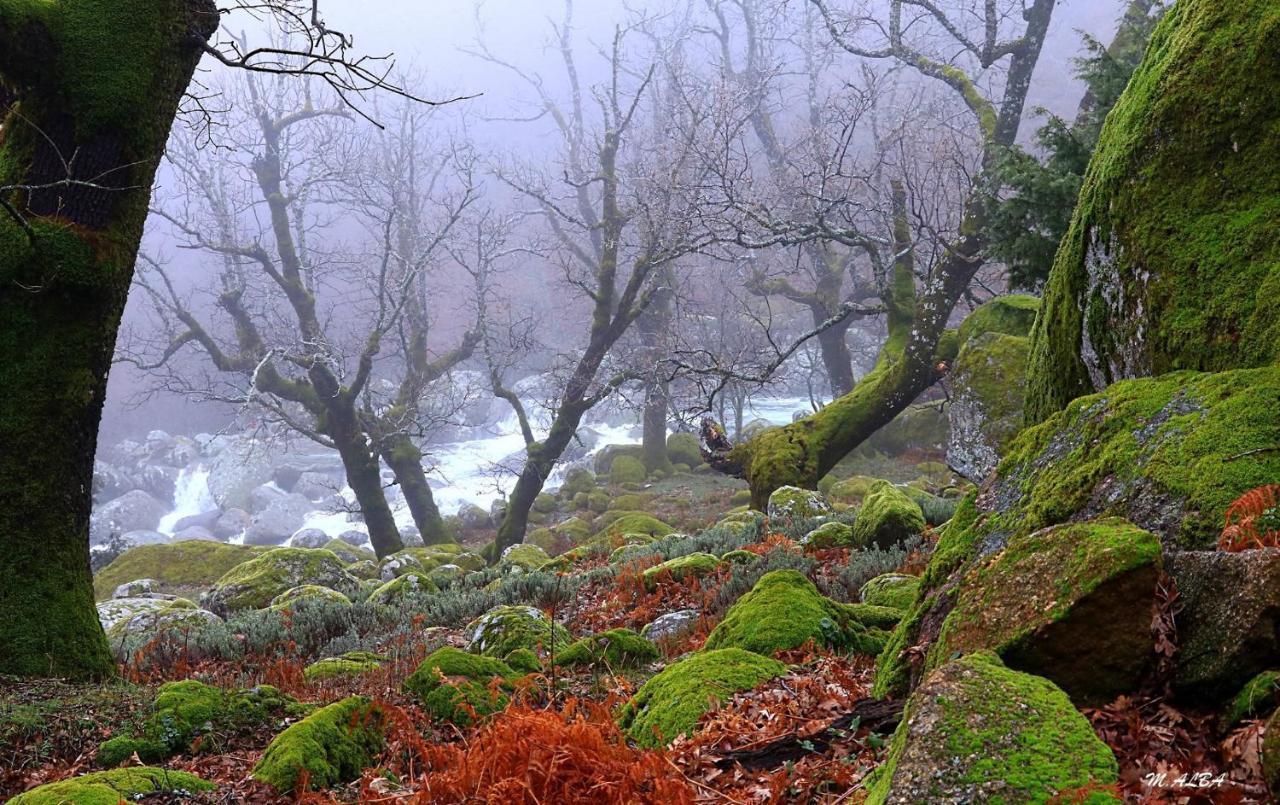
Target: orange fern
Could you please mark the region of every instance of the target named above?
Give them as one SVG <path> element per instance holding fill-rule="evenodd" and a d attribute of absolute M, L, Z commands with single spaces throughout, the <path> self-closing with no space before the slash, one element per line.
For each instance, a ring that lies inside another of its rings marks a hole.
<path fill-rule="evenodd" d="M 1226 511 L 1225 525 L 1219 539 L 1219 550 L 1234 552 L 1257 548 L 1280 547 L 1280 484 L 1271 484 L 1258 487 L 1247 492 L 1232 503 Z"/>

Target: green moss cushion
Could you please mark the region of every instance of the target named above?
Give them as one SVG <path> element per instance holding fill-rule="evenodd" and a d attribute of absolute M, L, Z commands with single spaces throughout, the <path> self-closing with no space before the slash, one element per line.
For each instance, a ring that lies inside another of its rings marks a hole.
<path fill-rule="evenodd" d="M 355 593 L 359 587 L 359 580 L 347 572 L 345 563 L 330 551 L 319 549 L 291 548 L 275 548 L 234 567 L 215 582 L 205 601 L 206 606 L 216 612 L 266 608 L 278 596 L 292 588 L 304 585 L 317 585 L 330 588 L 348 596 Z"/>
<path fill-rule="evenodd" d="M 870 488 L 864 500 L 852 529 L 852 543 L 860 547 L 874 547 L 883 549 L 897 546 L 909 538 L 919 534 L 925 529 L 925 519 L 921 507 L 904 492 L 886 481 L 876 481 Z"/>
<path fill-rule="evenodd" d="M 322 708 L 284 730 L 272 740 L 253 770 L 254 779 L 267 783 L 281 792 L 295 790 L 305 770 L 308 787 L 317 790 L 355 780 L 375 760 L 385 742 L 383 716 L 378 707 L 365 697 L 353 696 Z"/>
<path fill-rule="evenodd" d="M 785 673 L 786 665 L 743 649 L 729 648 L 696 653 L 670 666 L 646 682 L 620 710 L 618 716 L 619 724 L 636 743 L 645 747 L 659 747 L 680 735 L 692 732 L 701 716 L 711 708 L 713 702 L 723 702 L 737 692 L 754 688 L 762 683 Z"/>
<path fill-rule="evenodd" d="M 711 553 L 695 552 L 684 556 L 676 557 L 644 570 L 641 575 L 644 584 L 648 590 L 656 589 L 660 581 L 668 577 L 677 581 L 682 581 L 689 578 L 698 578 L 714 573 L 720 563 L 720 559 Z"/>
<path fill-rule="evenodd" d="M 134 767 L 92 773 L 54 783 L 43 785 L 10 799 L 9 805 L 117 805 L 122 801 L 129 801 L 159 793 L 192 794 L 213 791 L 215 786 L 189 773 L 158 768 Z"/>
<path fill-rule="evenodd" d="M 443 647 L 427 657 L 404 683 L 404 688 L 422 700 L 428 712 L 438 719 L 463 726 L 470 725 L 477 716 L 484 716 L 505 708 L 508 700 L 503 691 L 511 689 L 511 682 L 519 674 L 502 660 L 461 651 L 452 647 Z"/>
<path fill-rule="evenodd" d="M 654 661 L 660 656 L 657 646 L 631 629 L 618 628 L 604 631 L 576 641 L 555 657 L 555 663 L 568 666 L 597 664 L 612 668 L 636 667 Z"/>

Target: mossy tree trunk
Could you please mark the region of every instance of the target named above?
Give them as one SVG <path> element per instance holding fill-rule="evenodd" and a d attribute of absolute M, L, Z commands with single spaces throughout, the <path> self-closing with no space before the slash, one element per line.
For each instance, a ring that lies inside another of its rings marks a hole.
<path fill-rule="evenodd" d="M 651 303 L 635 324 L 641 341 L 645 346 L 645 358 L 649 365 L 643 368 L 649 372 L 645 379 L 645 397 L 642 418 L 642 441 L 643 461 L 648 472 L 660 471 L 669 474 L 673 468 L 666 447 L 668 412 L 670 403 L 669 382 L 662 371 L 664 334 L 671 323 L 671 310 L 673 275 L 669 267 L 662 272 L 659 281 L 663 287 L 654 295 Z"/>
<path fill-rule="evenodd" d="M 219 15 L 208 0 L 55 1 L 0 0 L 0 193 L 0 483 L 0 673 L 90 679 L 111 675 L 114 665 L 95 610 L 88 551 L 92 469 L 108 371 L 146 217 L 153 178 L 180 101 Z"/>
<path fill-rule="evenodd" d="M 383 442 L 381 455 L 394 474 L 414 521 L 425 543 L 429 545 L 447 543 L 455 540 L 448 533 L 438 508 L 422 465 L 422 452 L 406 434 L 397 434 Z"/>

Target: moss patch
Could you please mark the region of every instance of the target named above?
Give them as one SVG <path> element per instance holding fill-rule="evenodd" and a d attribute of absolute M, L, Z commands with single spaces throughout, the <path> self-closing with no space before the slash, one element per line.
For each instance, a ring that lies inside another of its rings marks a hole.
<path fill-rule="evenodd" d="M 676 557 L 644 570 L 641 575 L 645 587 L 650 590 L 654 590 L 662 580 L 668 577 L 677 581 L 682 581 L 689 578 L 700 578 L 715 572 L 721 562 L 714 554 L 695 552 L 684 556 Z"/>
<path fill-rule="evenodd" d="M 617 516 L 606 526 L 594 535 L 592 542 L 606 542 L 626 534 L 644 534 L 654 537 L 662 537 L 674 533 L 674 528 L 654 517 L 643 512 L 616 512 Z"/>
<path fill-rule="evenodd" d="M 383 716 L 378 707 L 365 697 L 353 696 L 325 707 L 287 728 L 272 740 L 253 770 L 254 779 L 267 783 L 282 792 L 294 790 L 305 770 L 308 784 L 312 789 L 322 789 L 354 780 L 372 763 L 384 746 Z"/>
<path fill-rule="evenodd" d="M 9 800 L 9 805 L 65 805 L 70 802 L 79 805 L 116 805 L 123 800 L 130 801 L 158 793 L 193 794 L 215 790 L 215 786 L 190 773 L 150 767 L 135 767 L 92 773 L 38 787 Z"/>
<path fill-rule="evenodd" d="M 737 692 L 751 689 L 786 672 L 786 666 L 779 662 L 742 649 L 728 648 L 697 653 L 670 666 L 646 682 L 620 710 L 618 716 L 619 724 L 636 743 L 644 747 L 659 747 L 680 735 L 692 732 L 701 716 L 711 708 L 713 702 L 722 702 Z"/>
<path fill-rule="evenodd" d="M 94 578 L 94 592 L 97 600 L 109 599 L 117 586 L 136 579 L 149 578 L 159 582 L 155 592 L 184 592 L 194 588 L 210 586 L 234 567 L 262 554 L 265 549 L 251 546 L 234 545 L 202 540 L 193 540 L 174 543 L 139 546 L 128 550 L 100 571 Z"/>
<path fill-rule="evenodd" d="M 465 631 L 469 641 L 468 651 L 494 658 L 504 658 L 517 649 L 527 649 L 544 656 L 552 654 L 568 646 L 572 641 L 572 637 L 564 627 L 554 623 L 542 612 L 535 607 L 524 605 L 497 606 L 468 624 Z"/>
<path fill-rule="evenodd" d="M 886 481 L 877 481 L 870 489 L 864 500 L 852 529 L 853 544 L 863 547 L 891 548 L 911 537 L 920 534 L 926 526 L 922 508 L 904 492 Z"/>
<path fill-rule="evenodd" d="M 898 573 L 886 573 L 867 581 L 860 590 L 859 596 L 862 603 L 906 611 L 913 605 L 918 595 L 921 583 L 919 577 Z"/>
<path fill-rule="evenodd" d="M 294 587 L 313 584 L 328 587 L 346 595 L 354 594 L 359 587 L 359 581 L 346 572 L 344 563 L 330 551 L 319 549 L 287 548 L 275 548 L 231 569 L 215 583 L 207 599 L 211 609 L 227 611 L 266 608 L 275 597 Z"/>
<path fill-rule="evenodd" d="M 435 718 L 467 727 L 479 716 L 484 716 L 505 708 L 508 700 L 503 691 L 511 689 L 511 682 L 518 675 L 507 663 L 494 658 L 467 653 L 451 647 L 444 647 L 429 655 L 404 683 L 404 689 L 417 695 Z"/>
<path fill-rule="evenodd" d="M 1280 671 L 1266 671 L 1251 679 L 1232 701 L 1223 714 L 1222 719 L 1224 725 L 1230 727 L 1248 718 L 1254 718 L 1266 714 L 1280 703 Z"/>
<path fill-rule="evenodd" d="M 657 659 L 660 652 L 655 644 L 630 629 L 619 628 L 605 631 L 580 639 L 554 657 L 556 664 L 569 666 L 580 665 L 601 665 L 611 668 L 621 668 L 641 666 Z"/>
<path fill-rule="evenodd" d="M 312 682 L 341 677 L 356 676 L 379 669 L 388 658 L 371 652 L 359 651 L 345 652 L 339 657 L 325 658 L 310 664 L 303 671 L 304 677 L 307 681 Z"/>

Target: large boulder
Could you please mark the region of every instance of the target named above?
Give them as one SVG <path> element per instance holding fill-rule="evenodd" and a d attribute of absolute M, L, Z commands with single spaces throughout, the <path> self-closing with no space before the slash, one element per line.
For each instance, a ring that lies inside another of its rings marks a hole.
<path fill-rule="evenodd" d="M 292 588 L 307 585 L 325 586 L 351 598 L 360 587 L 360 581 L 346 571 L 344 563 L 332 552 L 325 550 L 294 548 L 277 548 L 265 552 L 250 560 L 231 569 L 215 583 L 202 602 L 207 608 L 219 614 L 247 609 L 262 609 L 268 607 L 276 597 Z"/>
<path fill-rule="evenodd" d="M 305 497 L 295 493 L 288 493 L 277 498 L 255 515 L 245 531 L 244 544 L 255 545 L 280 545 L 287 541 L 301 527 L 307 516 L 316 507 Z"/>
<path fill-rule="evenodd" d="M 851 537 L 853 544 L 863 548 L 893 548 L 924 531 L 926 524 L 922 508 L 907 493 L 886 481 L 880 480 L 872 484 L 853 525 Z"/>
<path fill-rule="evenodd" d="M 119 534 L 142 530 L 153 530 L 158 526 L 160 521 L 169 510 L 168 506 L 146 492 L 139 489 L 135 489 L 94 508 L 90 522 L 90 544 L 102 544 L 113 533 Z"/>
<path fill-rule="evenodd" d="M 953 602 L 926 660 L 926 672 L 956 656 L 984 650 L 994 651 L 1011 668 L 1047 677 L 1062 688 L 1079 704 L 1102 705 L 1121 693 L 1137 690 L 1153 653 L 1151 625 L 1158 576 L 1161 570 L 1161 546 L 1155 536 L 1117 518 L 1056 526 L 1011 539 L 1002 551 L 974 565 L 948 598 Z"/>
<path fill-rule="evenodd" d="M 294 790 L 304 776 L 310 788 L 323 789 L 357 779 L 366 767 L 372 765 L 385 744 L 385 717 L 383 709 L 366 697 L 353 696 L 322 708 L 287 728 L 273 739 L 253 769 L 254 779 L 267 783 L 281 792 Z"/>
<path fill-rule="evenodd" d="M 428 713 L 438 720 L 465 726 L 472 724 L 476 717 L 482 717 L 503 709 L 509 700 L 503 691 L 512 689 L 511 681 L 519 675 L 504 662 L 495 658 L 467 653 L 452 647 L 444 647 L 429 655 L 404 683 L 404 689 L 416 695 L 423 703 Z"/>
<path fill-rule="evenodd" d="M 1280 100 L 1271 83 L 1280 71 L 1280 19 L 1271 0 L 1181 0 L 1170 9 L 1153 34 L 1143 60 L 1107 120 L 1084 180 L 1071 226 L 1060 247 L 1045 289 L 1043 310 L 1034 330 L 1028 377 L 1027 419 L 1039 422 L 1077 398 L 1121 379 L 1157 375 L 1175 369 L 1217 370 L 1274 364 L 1280 353 L 1280 174 L 1274 167 L 1280 160 Z"/>
<path fill-rule="evenodd" d="M 537 608 L 525 605 L 504 605 L 493 608 L 467 625 L 465 633 L 468 640 L 467 651 L 504 660 L 513 652 L 523 649 L 547 656 L 567 647 L 572 641 L 570 633 L 562 626 L 555 623 Z"/>
<path fill-rule="evenodd" d="M 992 653 L 978 653 L 956 660 L 936 670 L 909 700 L 884 763 L 873 773 L 867 803 L 982 802 L 1119 801 L 1097 793 L 1090 799 L 1087 792 L 1116 784 L 1119 767 L 1113 754 L 1063 692 L 1047 679 L 1007 669 Z"/>
<path fill-rule="evenodd" d="M 819 492 L 791 486 L 782 486 L 772 492 L 768 498 L 767 511 L 769 519 L 781 522 L 800 522 L 817 517 L 829 515 L 833 512 L 832 506 Z"/>
<path fill-rule="evenodd" d="M 957 473 L 980 484 L 995 469 L 1008 444 L 1022 427 L 1026 364 L 1029 351 L 1029 338 L 998 333 L 986 333 L 965 344 L 960 351 L 951 374 L 952 396 L 947 411 L 950 428 L 947 446 L 947 463 Z"/>
<path fill-rule="evenodd" d="M 187 593 L 212 585 L 232 568 L 261 554 L 262 549 L 246 546 L 204 541 L 185 541 L 166 544 L 140 546 L 126 551 L 99 572 L 94 579 L 95 597 L 99 600 L 111 597 L 116 588 L 127 582 L 144 578 L 153 580 L 152 590 L 161 593 Z"/>
<path fill-rule="evenodd" d="M 171 769 L 139 766 L 89 773 L 36 787 L 9 800 L 7 805 L 60 805 L 64 803 L 95 805 L 99 803 L 128 802 L 167 795 L 181 801 L 202 793 L 215 791 L 216 786 L 190 773 Z"/>
<path fill-rule="evenodd" d="M 1178 592 L 1181 610 L 1176 619 L 1179 643 L 1175 688 L 1193 701 L 1222 700 L 1238 692 L 1242 686 L 1261 671 L 1280 668 L 1280 549 L 1261 549 L 1236 553 L 1216 552 L 1185 552 L 1171 555 L 1165 564 Z"/>
<path fill-rule="evenodd" d="M 256 488 L 272 480 L 274 466 L 280 454 L 279 448 L 267 442 L 241 436 L 236 436 L 228 440 L 211 462 L 207 481 L 210 493 L 219 506 L 225 509 L 230 508 L 251 509 L 250 493 Z"/>
<path fill-rule="evenodd" d="M 142 635 L 154 635 L 167 629 L 189 630 L 220 622 L 220 617 L 186 599 L 177 598 L 172 600 L 148 599 L 153 605 L 138 607 L 130 615 L 115 619 L 109 627 L 102 616 L 104 606 L 132 599 L 120 599 L 98 605 L 100 617 L 109 638 L 115 643 L 127 637 Z"/>

